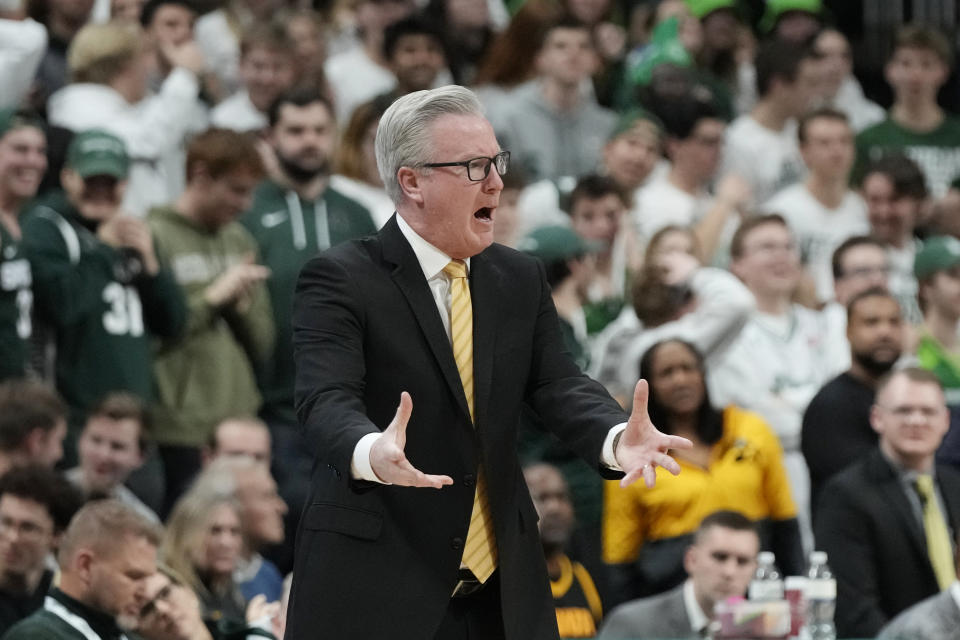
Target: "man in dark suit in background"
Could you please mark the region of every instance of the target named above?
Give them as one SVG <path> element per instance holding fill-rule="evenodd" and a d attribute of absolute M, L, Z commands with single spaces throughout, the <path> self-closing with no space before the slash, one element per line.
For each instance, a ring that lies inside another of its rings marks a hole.
<path fill-rule="evenodd" d="M 684 557 L 684 567 L 689 577 L 683 584 L 664 593 L 630 602 L 616 608 L 607 616 L 598 638 L 602 640 L 629 640 L 637 638 L 699 638 L 707 636 L 707 630 L 714 615 L 714 606 L 729 597 L 743 597 L 756 570 L 760 541 L 755 524 L 741 513 L 723 510 L 714 512 L 703 519 Z"/>
<path fill-rule="evenodd" d="M 935 464 L 934 455 L 950 423 L 942 387 L 932 372 L 911 368 L 892 373 L 878 384 L 875 403 L 871 411 L 871 424 L 880 436 L 880 446 L 825 484 L 815 520 L 816 545 L 827 552 L 837 580 L 836 624 L 838 637 L 874 637 L 885 623 L 908 607 L 948 587 L 957 578 L 952 532 L 960 531 L 960 473 L 951 467 Z"/>
<path fill-rule="evenodd" d="M 298 282 L 293 321 L 297 369 L 295 401 L 309 449 L 316 454 L 310 500 L 301 520 L 286 637 L 291 640 L 314 638 L 318 631 L 340 640 L 380 638 L 465 638 L 533 640 L 557 638 L 557 627 L 533 508 L 516 454 L 517 425 L 524 402 L 540 415 L 545 426 L 605 474 L 628 484 L 642 477 L 652 486 L 657 464 L 677 474 L 679 467 L 666 451 L 690 445 L 687 440 L 658 433 L 646 414 L 647 383 L 638 382 L 629 418 L 599 385 L 583 375 L 563 349 L 557 318 L 540 262 L 492 242 L 494 217 L 510 155 L 501 150 L 473 92 L 450 86 L 403 96 L 382 117 L 376 139 L 377 166 L 399 213 L 377 235 L 328 250 L 306 265 Z"/>

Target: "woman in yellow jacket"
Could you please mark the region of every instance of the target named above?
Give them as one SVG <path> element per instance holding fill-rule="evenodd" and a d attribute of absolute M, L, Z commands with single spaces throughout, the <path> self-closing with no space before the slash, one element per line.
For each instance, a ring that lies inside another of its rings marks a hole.
<path fill-rule="evenodd" d="M 691 344 L 673 338 L 653 344 L 640 359 L 640 371 L 650 384 L 649 411 L 652 421 L 664 432 L 689 438 L 695 445 L 692 449 L 673 453 L 683 469 L 677 478 L 657 468 L 657 485 L 649 490 L 641 482 L 622 490 L 616 481 L 606 482 L 604 498 L 603 539 L 604 561 L 613 566 L 611 577 L 618 599 L 626 600 L 666 591 L 684 581 L 683 555 L 693 533 L 703 518 L 717 510 L 737 510 L 758 523 L 763 548 L 774 551 L 779 568 L 787 575 L 802 573 L 803 559 L 797 515 L 782 460 L 782 451 L 775 434 L 759 415 L 731 406 L 719 411 L 710 405 L 703 358 Z"/>

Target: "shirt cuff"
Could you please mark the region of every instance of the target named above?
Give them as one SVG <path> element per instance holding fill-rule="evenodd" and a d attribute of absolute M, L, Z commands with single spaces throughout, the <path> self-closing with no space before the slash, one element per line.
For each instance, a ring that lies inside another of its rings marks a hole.
<path fill-rule="evenodd" d="M 353 479 L 374 482 L 381 484 L 388 484 L 379 479 L 373 470 L 370 461 L 370 451 L 374 442 L 381 434 L 380 432 L 366 434 L 360 439 L 355 447 L 351 462 L 351 475 Z"/>
<path fill-rule="evenodd" d="M 605 466 L 612 470 L 619 471 L 624 471 L 615 459 L 614 442 L 617 436 L 626 429 L 627 423 L 625 422 L 612 427 L 608 433 L 603 444 L 601 455 L 601 463 Z"/>

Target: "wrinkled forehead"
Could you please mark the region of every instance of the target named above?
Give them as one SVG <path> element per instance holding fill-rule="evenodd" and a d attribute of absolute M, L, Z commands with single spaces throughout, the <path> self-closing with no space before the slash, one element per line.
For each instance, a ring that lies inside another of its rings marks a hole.
<path fill-rule="evenodd" d="M 427 129 L 430 145 L 433 150 L 430 154 L 443 159 L 438 161 L 453 161 L 482 156 L 493 156 L 501 150 L 492 126 L 486 118 L 479 114 L 444 114 L 435 119 Z"/>

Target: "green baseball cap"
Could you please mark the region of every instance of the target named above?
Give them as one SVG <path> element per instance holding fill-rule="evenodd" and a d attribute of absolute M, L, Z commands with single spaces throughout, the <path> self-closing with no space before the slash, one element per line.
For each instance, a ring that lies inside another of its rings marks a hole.
<path fill-rule="evenodd" d="M 914 262 L 914 274 L 918 280 L 923 280 L 937 272 L 952 268 L 960 264 L 960 240 L 951 236 L 934 236 L 927 239 L 921 248 L 916 254 Z"/>
<path fill-rule="evenodd" d="M 517 248 L 521 251 L 539 258 L 545 263 L 569 259 L 598 252 L 602 248 L 599 243 L 582 238 L 569 227 L 558 225 L 552 225 L 536 228 L 520 241 Z"/>
<path fill-rule="evenodd" d="M 76 135 L 68 146 L 66 166 L 75 171 L 83 178 L 101 175 L 111 176 L 121 180 L 125 179 L 129 172 L 129 159 L 123 141 L 116 136 L 106 131 L 98 129 L 84 131 Z"/>
<path fill-rule="evenodd" d="M 611 141 L 628 132 L 633 130 L 638 124 L 644 122 L 648 123 L 648 130 L 659 139 L 662 135 L 662 124 L 656 116 L 646 110 L 639 108 L 632 108 L 623 113 L 619 118 L 614 128 L 609 135 L 607 141 Z"/>
<path fill-rule="evenodd" d="M 693 15 L 699 19 L 701 19 L 713 12 L 722 9 L 727 9 L 738 10 L 738 4 L 737 0 L 685 0 L 686 4 Z"/>
<path fill-rule="evenodd" d="M 768 32 L 773 29 L 781 15 L 790 11 L 800 11 L 809 13 L 818 17 L 822 17 L 823 5 L 822 0 L 767 0 L 766 6 L 766 10 L 759 26 L 761 31 Z"/>
<path fill-rule="evenodd" d="M 13 129 L 25 126 L 30 126 L 43 129 L 39 120 L 27 115 L 15 108 L 0 109 L 0 137 L 2 137 L 9 131 Z"/>

